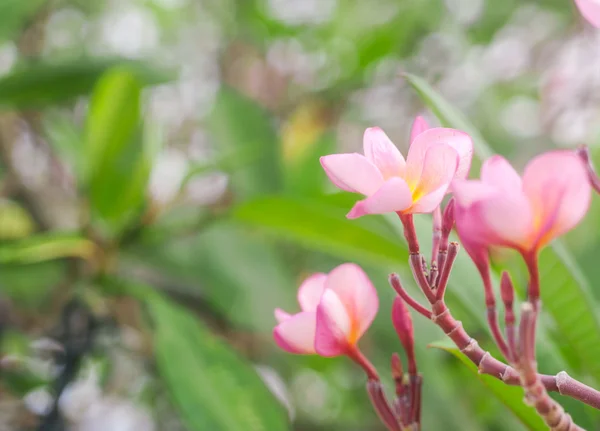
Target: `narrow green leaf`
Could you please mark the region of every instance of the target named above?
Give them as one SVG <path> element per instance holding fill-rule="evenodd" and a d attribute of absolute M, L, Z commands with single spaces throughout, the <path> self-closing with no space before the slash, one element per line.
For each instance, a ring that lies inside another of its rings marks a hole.
<path fill-rule="evenodd" d="M 112 58 L 75 58 L 70 60 L 57 63 L 42 61 L 26 64 L 0 79 L 0 107 L 11 108 L 37 108 L 70 100 L 76 97 L 89 94 L 97 81 L 103 73 L 115 67 L 126 67 L 142 85 L 151 85 L 172 80 L 172 74 L 167 72 L 158 70 L 143 62 Z"/>
<path fill-rule="evenodd" d="M 281 180 L 279 148 L 279 140 L 271 119 L 266 111 L 259 105 L 231 88 L 223 87 L 218 95 L 213 110 L 208 120 L 208 127 L 220 150 L 225 154 L 239 153 L 246 157 L 248 150 L 254 151 L 257 156 L 255 162 L 238 169 L 232 176 L 233 189 L 243 197 L 279 191 L 281 184 Z"/>
<path fill-rule="evenodd" d="M 318 200 L 306 200 L 289 197 L 273 196 L 254 200 L 242 205 L 235 210 L 233 216 L 237 220 L 264 229 L 318 250 L 370 263 L 391 265 L 404 264 L 408 258 L 407 251 L 391 230 L 374 229 L 368 220 L 347 220 L 344 216 L 348 210 L 337 206 L 327 205 Z"/>
<path fill-rule="evenodd" d="M 203 431 L 209 430 L 230 431 L 246 430 L 251 431 L 281 431 L 289 429 L 285 411 L 266 387 L 250 364 L 242 359 L 224 343 L 218 339 L 197 319 L 186 310 L 156 295 L 151 295 L 147 302 L 150 313 L 155 325 L 154 341 L 155 345 L 155 354 L 158 370 L 165 382 L 176 406 L 179 410 L 184 421 L 190 430 Z"/>
<path fill-rule="evenodd" d="M 576 361 L 570 360 L 570 366 L 582 373 L 588 373 L 600 380 L 600 363 L 594 359 L 600 354 L 600 322 L 595 301 L 587 281 L 573 258 L 560 241 L 554 241 L 551 247 L 544 250 L 540 256 L 540 271 L 543 307 L 552 317 L 556 325 L 556 341 L 565 349 L 573 353 L 568 360 L 575 356 Z M 460 129 L 470 134 L 474 141 L 476 154 L 481 158 L 487 158 L 492 152 L 482 136 L 460 111 L 455 108 L 430 86 L 425 80 L 406 73 L 405 78 L 420 96 L 428 107 L 433 111 L 444 126 Z"/>
<path fill-rule="evenodd" d="M 94 243 L 80 236 L 69 234 L 59 234 L 53 233 L 49 234 L 38 235 L 25 239 L 0 245 L 0 263 L 4 264 L 13 263 L 28 264 L 68 257 L 75 257 L 88 259 L 92 257 L 96 249 Z"/>
<path fill-rule="evenodd" d="M 141 86 L 135 76 L 126 69 L 119 69 L 109 70 L 98 82 L 93 93 L 88 114 L 85 142 L 87 165 L 90 177 L 94 176 L 115 159 L 115 158 L 131 140 L 138 127 L 140 119 L 140 102 Z"/>
<path fill-rule="evenodd" d="M 444 127 L 450 127 L 461 130 L 469 134 L 475 143 L 475 152 L 480 159 L 484 159 L 490 157 L 493 153 L 483 137 L 475 126 L 471 124 L 465 115 L 454 107 L 424 80 L 422 78 L 409 74 L 403 74 L 407 81 L 427 106 L 436 116 Z"/>
<path fill-rule="evenodd" d="M 494 396 L 500 401 L 518 418 L 527 429 L 532 430 L 547 430 L 548 428 L 532 407 L 527 406 L 523 401 L 523 390 L 519 387 L 509 386 L 491 376 L 479 374 L 476 366 L 463 354 L 453 345 L 444 340 L 440 342 L 430 344 L 429 347 L 441 349 L 450 353 L 456 357 L 472 371 L 493 396 Z"/>
<path fill-rule="evenodd" d="M 91 101 L 85 131 L 85 172 L 88 179 L 90 202 L 93 215 L 105 222 L 114 230 L 118 230 L 138 210 L 144 199 L 146 185 L 149 175 L 155 150 L 143 136 L 140 115 L 141 86 L 136 76 L 127 69 L 117 68 L 109 71 L 97 82 Z"/>

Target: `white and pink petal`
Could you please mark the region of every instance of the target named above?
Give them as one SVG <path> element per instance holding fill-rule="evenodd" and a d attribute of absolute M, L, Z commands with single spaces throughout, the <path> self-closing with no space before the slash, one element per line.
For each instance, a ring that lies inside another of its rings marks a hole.
<path fill-rule="evenodd" d="M 487 159 L 482 166 L 481 171 L 481 180 L 485 183 L 496 187 L 509 193 L 519 190 L 522 190 L 522 179 L 506 159 L 499 155 L 495 155 Z"/>
<path fill-rule="evenodd" d="M 377 127 L 367 128 L 364 134 L 363 143 L 365 157 L 379 169 L 384 179 L 396 176 L 404 176 L 405 162 L 404 158 L 398 149 L 389 138 L 383 130 Z"/>
<path fill-rule="evenodd" d="M 275 341 L 280 348 L 290 353 L 297 354 L 315 354 L 315 348 L 316 318 L 316 312 L 302 312 L 292 316 L 285 320 L 275 327 L 273 334 Z"/>
<path fill-rule="evenodd" d="M 575 227 L 583 218 L 588 210 L 591 198 L 591 187 L 587 178 L 586 169 L 579 157 L 570 151 L 551 151 L 536 157 L 526 167 L 523 177 L 523 189 L 529 200 L 534 215 L 535 225 L 538 232 L 538 237 L 545 243 Z"/>
<path fill-rule="evenodd" d="M 352 344 L 357 342 L 374 320 L 378 310 L 379 302 L 376 290 L 368 277 L 361 267 L 352 263 L 345 263 L 335 268 L 330 272 L 326 282 L 326 292 L 331 291 L 335 293 L 345 308 L 346 312 L 350 319 L 352 332 L 349 342 Z"/>
<path fill-rule="evenodd" d="M 298 290 L 298 301 L 302 311 L 316 311 L 325 287 L 325 282 L 327 278 L 327 275 L 323 273 L 316 273 L 304 279 Z"/>
<path fill-rule="evenodd" d="M 406 179 L 409 184 L 414 181 L 418 181 L 421 175 L 425 161 L 425 157 L 429 148 L 433 145 L 438 144 L 447 144 L 457 152 L 459 160 L 455 174 L 455 178 L 466 178 L 470 168 L 473 152 L 473 144 L 472 140 L 468 134 L 454 129 L 444 128 L 433 128 L 424 131 L 417 136 L 410 146 L 407 158 Z"/>
<path fill-rule="evenodd" d="M 419 135 L 430 128 L 427 122 L 423 117 L 419 116 L 417 116 L 413 122 L 411 129 L 410 138 L 409 142 L 412 146 L 412 144 L 418 135 Z"/>
<path fill-rule="evenodd" d="M 377 167 L 364 156 L 357 153 L 351 153 L 349 154 L 335 154 L 321 157 L 320 162 L 330 180 L 339 188 L 346 191 L 360 193 L 368 196 L 375 192 L 383 182 L 383 176 Z"/>
<path fill-rule="evenodd" d="M 292 315 L 279 308 L 275 308 L 274 313 L 275 317 L 278 323 L 281 323 L 291 318 L 293 316 Z"/>
<path fill-rule="evenodd" d="M 415 203 L 432 193 L 437 192 L 441 189 L 443 190 L 436 204 L 434 201 L 431 211 L 439 205 L 445 193 L 454 177 L 458 164 L 458 154 L 454 149 L 446 144 L 435 144 L 428 147 L 427 151 L 424 157 L 424 164 L 418 181 L 415 188 L 412 193 L 412 198 Z"/>
<path fill-rule="evenodd" d="M 409 188 L 405 181 L 398 177 L 393 177 L 388 180 L 373 194 L 367 198 L 356 203 L 347 215 L 347 218 L 352 219 L 360 217 L 369 214 L 382 214 L 391 212 L 402 211 L 410 207 L 412 203 L 412 196 Z"/>
<path fill-rule="evenodd" d="M 317 317 L 316 321 L 315 348 L 316 353 L 325 357 L 330 357 L 342 355 L 347 353 L 350 346 L 349 339 L 351 335 L 352 327 L 352 323 L 344 305 L 334 291 L 327 289 L 324 293 L 316 313 Z"/>

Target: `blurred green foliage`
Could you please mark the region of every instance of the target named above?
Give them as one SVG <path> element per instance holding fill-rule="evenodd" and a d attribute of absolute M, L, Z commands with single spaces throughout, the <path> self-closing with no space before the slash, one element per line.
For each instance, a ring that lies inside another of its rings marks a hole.
<path fill-rule="evenodd" d="M 40 353 L 31 347 L 42 335 L 54 338 L 70 348 L 82 340 L 58 329 L 72 300 L 85 305 L 97 324 L 91 344 L 77 359 L 72 381 L 83 381 L 91 363 L 103 363 L 100 392 L 140 406 L 160 430 L 382 430 L 364 392 L 364 378 L 348 360 L 290 356 L 276 348 L 271 337 L 274 307 L 296 310 L 296 288 L 304 276 L 351 260 L 364 266 L 378 288 L 382 310 L 361 344 L 391 387 L 389 356 L 400 348 L 389 318 L 393 295 L 386 278 L 393 270 L 411 280 L 400 222 L 392 215 L 345 219 L 356 196 L 333 192 L 317 160 L 326 153 L 359 150 L 364 127 L 383 125 L 404 150 L 412 116 L 426 109 L 432 122 L 469 132 L 477 146 L 471 175 L 477 175 L 481 160 L 495 152 L 512 157 L 520 167 L 526 157 L 554 146 L 553 119 L 541 119 L 552 107 L 545 84 L 553 63 L 538 52 L 557 51 L 580 33 L 568 1 L 416 0 L 407 1 L 143 0 L 85 2 L 72 0 L 10 1 L 0 3 L 0 330 L 3 354 L 16 362 L 0 378 L 0 391 L 19 402 L 35 388 L 56 393 L 61 374 L 40 372 Z M 600 322 L 597 308 L 600 292 L 593 281 L 600 276 L 594 253 L 600 249 L 597 201 L 583 227 L 541 254 L 543 315 L 539 338 L 539 368 L 546 373 L 567 372 L 590 385 L 600 385 Z M 433 324 L 415 316 L 417 353 L 424 380 L 423 429 L 486 430 L 544 429 L 522 402 L 522 391 L 473 373 L 441 340 L 443 335 Z M 485 347 L 494 350 L 485 322 L 482 290 L 474 267 L 464 253 L 457 260 L 448 291 L 448 303 L 471 334 Z M 579 424 L 589 430 L 600 427 L 599 412 L 558 397 Z M 45 419 L 24 409 L 11 419 L 11 429 L 36 429 Z M 510 267 L 521 293 L 526 280 L 523 270 L 509 258 L 495 262 L 497 268 Z M 141 385 L 118 373 L 119 367 L 128 360 L 144 377 Z M 424 249 L 431 234 L 430 218 L 422 215 L 416 223 Z M 574 96 L 560 109 L 576 113 L 591 108 Z M 522 124 L 518 100 L 538 107 Z M 596 164 L 600 166 L 600 151 L 592 148 Z M 479 74 L 466 67 L 474 58 Z"/>

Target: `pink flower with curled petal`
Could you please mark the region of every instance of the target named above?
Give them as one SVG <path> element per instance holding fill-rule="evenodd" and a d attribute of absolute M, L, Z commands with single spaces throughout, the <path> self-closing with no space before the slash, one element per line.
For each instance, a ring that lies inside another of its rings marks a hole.
<path fill-rule="evenodd" d="M 526 166 L 522 179 L 507 161 L 500 156 L 494 156 L 487 160 L 481 168 L 481 180 L 455 180 L 452 185 L 455 201 L 456 228 L 466 250 L 477 263 L 487 258 L 487 249 L 491 246 L 510 247 L 518 250 L 523 254 L 537 251 L 558 236 L 567 232 L 581 221 L 588 209 L 591 197 L 591 191 L 584 164 L 577 155 L 570 151 L 552 151 L 536 157 Z"/>
<path fill-rule="evenodd" d="M 596 28 L 600 28 L 600 0 L 575 0 L 575 4 L 576 4 L 580 12 L 585 19 Z"/>
<path fill-rule="evenodd" d="M 472 139 L 466 134 L 453 129 L 439 128 L 428 129 L 424 119 L 417 117 L 411 135 L 412 140 L 406 160 L 384 132 L 377 127 L 366 129 L 363 142 L 364 155 L 356 153 L 346 154 L 337 154 L 321 157 L 320 161 L 330 180 L 340 189 L 365 195 L 367 198 L 356 203 L 346 217 L 353 219 L 367 214 L 380 214 L 390 212 L 396 212 L 404 214 L 432 212 L 441 202 L 453 178 L 466 178 L 469 170 L 473 151 Z"/>
<path fill-rule="evenodd" d="M 274 312 L 279 323 L 274 330 L 274 338 L 279 347 L 291 353 L 300 354 L 317 354 L 327 357 L 352 354 L 358 341 L 371 324 L 378 310 L 378 299 L 376 291 L 368 277 L 360 267 L 354 264 L 346 263 L 335 268 L 328 275 L 320 273 L 312 275 L 301 284 L 298 293 L 298 299 L 302 312 L 292 315 L 278 309 Z"/>

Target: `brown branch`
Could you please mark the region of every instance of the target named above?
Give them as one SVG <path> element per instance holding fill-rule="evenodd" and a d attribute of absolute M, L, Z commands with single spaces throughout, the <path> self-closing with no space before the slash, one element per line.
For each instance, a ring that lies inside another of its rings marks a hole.
<path fill-rule="evenodd" d="M 583 431 L 583 429 L 574 423 L 570 415 L 566 413 L 563 407 L 549 396 L 545 387 L 542 382 L 539 374 L 537 374 L 537 367 L 535 351 L 535 330 L 537 318 L 536 306 L 528 302 L 522 305 L 521 321 L 519 329 L 519 356 L 516 362 L 516 366 L 520 373 L 522 385 L 525 391 L 525 401 L 534 407 L 540 416 L 552 431 Z"/>
<path fill-rule="evenodd" d="M 443 300 L 433 304 L 433 312 L 432 321 L 441 328 L 444 332 L 467 357 L 477 366 L 480 373 L 490 375 L 512 386 L 521 386 L 520 375 L 514 368 L 495 358 L 487 351 L 483 350 L 479 345 L 476 340 L 468 335 L 461 322 L 454 319 Z M 600 391 L 596 390 L 569 376 L 564 371 L 554 375 L 538 374 L 540 381 L 546 390 L 550 392 L 556 392 L 562 395 L 575 399 L 600 410 Z"/>

